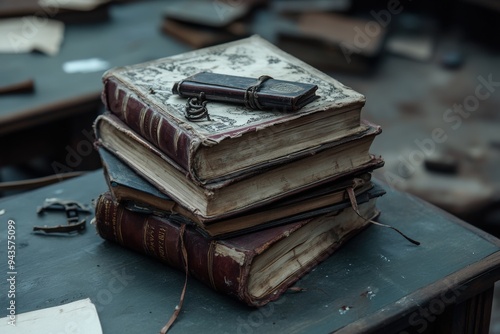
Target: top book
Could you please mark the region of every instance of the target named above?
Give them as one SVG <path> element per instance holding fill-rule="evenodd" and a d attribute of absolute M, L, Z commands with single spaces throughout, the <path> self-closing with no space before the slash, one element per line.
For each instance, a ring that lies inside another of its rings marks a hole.
<path fill-rule="evenodd" d="M 361 109 L 365 102 L 364 96 L 343 85 L 331 77 L 290 55 L 258 36 L 254 36 L 244 39 L 140 64 L 110 69 L 103 76 L 104 87 L 102 96 L 107 109 L 116 115 L 134 131 L 155 146 L 188 172 L 188 176 L 196 183 L 205 184 L 248 174 L 283 162 L 283 158 L 293 153 L 314 154 L 314 148 L 340 138 L 362 132 L 368 128 L 360 122 Z M 230 103 L 210 101 L 208 105 L 210 120 L 190 121 L 185 117 L 186 99 L 171 92 L 175 84 L 200 72 L 206 72 L 254 78 L 257 84 L 258 78 L 265 75 L 278 80 L 317 85 L 316 94 L 320 96 L 296 111 L 286 112 L 275 110 L 254 110 L 244 106 Z"/>

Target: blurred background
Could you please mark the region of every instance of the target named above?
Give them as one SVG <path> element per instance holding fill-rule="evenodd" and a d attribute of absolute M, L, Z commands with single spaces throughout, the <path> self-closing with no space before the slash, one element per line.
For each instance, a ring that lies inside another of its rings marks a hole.
<path fill-rule="evenodd" d="M 420 197 L 494 235 L 500 236 L 500 52 L 500 0 L 423 1 L 401 0 L 368 1 L 354 0 L 215 0 L 197 1 L 25 0 L 0 0 L 0 196 L 10 196 L 60 179 L 100 168 L 99 158 L 93 149 L 92 121 L 105 110 L 100 100 L 101 78 L 104 71 L 112 67 L 138 63 L 232 40 L 258 34 L 365 95 L 367 100 L 361 117 L 383 126 L 383 134 L 377 137 L 371 152 L 383 157 L 387 164 L 375 175 L 389 186 Z M 495 298 L 491 332 L 500 334 L 500 314 Z"/>

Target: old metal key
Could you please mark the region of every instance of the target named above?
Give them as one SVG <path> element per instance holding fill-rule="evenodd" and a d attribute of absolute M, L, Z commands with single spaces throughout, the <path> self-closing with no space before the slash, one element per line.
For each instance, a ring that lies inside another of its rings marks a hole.
<path fill-rule="evenodd" d="M 49 226 L 35 226 L 32 231 L 39 231 L 47 233 L 67 233 L 83 231 L 86 227 L 86 218 L 79 220 L 79 213 L 90 213 L 91 211 L 90 207 L 75 201 L 69 200 L 64 200 L 56 198 L 47 198 L 42 206 L 37 208 L 37 213 L 40 215 L 47 211 L 65 211 L 67 219 L 67 225 Z"/>

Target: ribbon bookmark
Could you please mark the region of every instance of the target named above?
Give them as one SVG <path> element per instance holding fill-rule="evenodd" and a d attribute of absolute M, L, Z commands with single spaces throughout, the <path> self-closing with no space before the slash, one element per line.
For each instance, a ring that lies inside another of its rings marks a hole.
<path fill-rule="evenodd" d="M 398 233 L 410 242 L 416 245 L 420 245 L 420 242 L 413 239 L 407 236 L 402 232 L 398 229 L 392 226 L 380 223 L 370 219 L 368 219 L 364 217 L 360 214 L 353 187 L 348 187 L 346 190 L 350 200 L 352 208 L 359 217 L 375 225 L 376 225 L 392 229 Z"/>
<path fill-rule="evenodd" d="M 184 240 L 184 236 L 186 225 L 182 223 L 180 230 L 180 235 L 181 249 L 183 257 L 184 264 L 185 270 L 185 280 L 178 305 L 175 306 L 174 312 L 169 320 L 165 326 L 161 329 L 160 334 L 166 334 L 169 330 L 177 318 L 181 311 L 184 300 L 187 287 L 188 278 L 189 274 L 188 261 L 188 257 L 186 248 Z"/>

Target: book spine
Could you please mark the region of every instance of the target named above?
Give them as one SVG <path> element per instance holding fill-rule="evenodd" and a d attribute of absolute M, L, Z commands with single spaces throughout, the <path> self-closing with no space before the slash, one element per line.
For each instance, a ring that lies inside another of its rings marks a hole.
<path fill-rule="evenodd" d="M 137 97 L 132 91 L 112 77 L 109 77 L 104 80 L 104 87 L 102 95 L 102 99 L 107 109 L 117 116 L 121 120 L 137 133 L 159 149 L 187 171 L 191 171 L 190 165 L 192 155 L 198 146 L 200 141 L 195 139 L 191 134 L 177 126 L 176 124 Z"/>
<path fill-rule="evenodd" d="M 181 238 L 183 238 L 188 260 L 189 274 L 217 291 L 231 295 L 250 305 L 254 305 L 246 293 L 249 268 L 249 264 L 253 258 L 254 253 L 233 249 L 231 254 L 224 254 L 217 251 L 222 248 L 220 242 L 207 239 L 191 228 L 186 228 L 184 234 L 181 233 L 181 225 L 175 224 L 164 218 L 151 215 L 146 215 L 126 210 L 124 207 L 114 202 L 109 192 L 99 196 L 96 207 L 95 223 L 98 234 L 104 239 L 117 243 L 122 246 L 157 259 L 166 264 L 179 270 L 185 270 L 181 244 Z"/>

